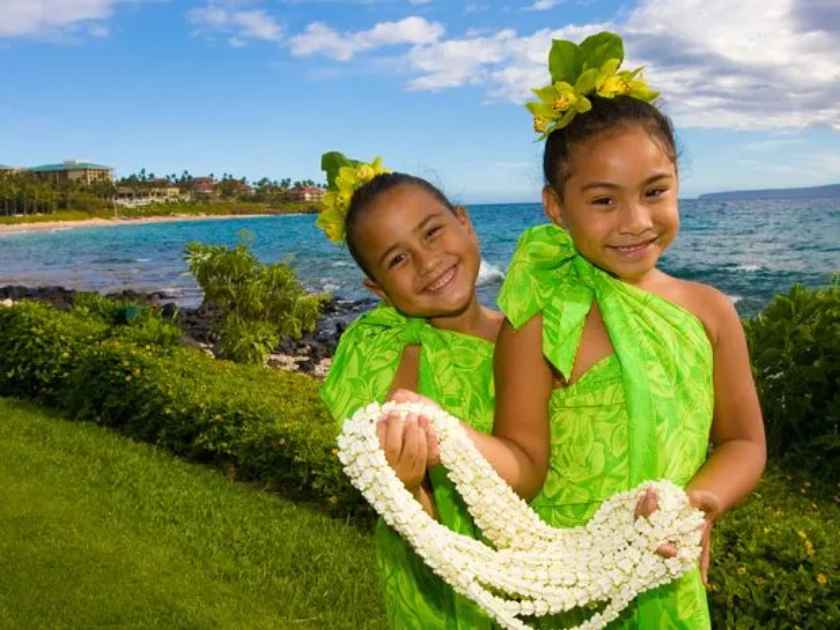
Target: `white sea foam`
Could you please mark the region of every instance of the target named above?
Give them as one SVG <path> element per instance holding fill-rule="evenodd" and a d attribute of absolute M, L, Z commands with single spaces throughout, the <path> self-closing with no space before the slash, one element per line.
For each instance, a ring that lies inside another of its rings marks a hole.
<path fill-rule="evenodd" d="M 727 294 L 727 296 L 731 301 L 734 304 L 736 304 L 743 299 L 743 297 L 738 295 L 731 295 Z"/>
<path fill-rule="evenodd" d="M 150 258 L 139 258 L 135 259 L 135 263 L 136 262 L 142 263 L 149 262 L 152 260 Z"/>
<path fill-rule="evenodd" d="M 352 264 L 346 261 L 336 261 L 331 265 L 334 267 L 348 267 Z"/>
<path fill-rule="evenodd" d="M 322 290 L 330 292 L 333 292 L 339 289 L 340 289 L 340 285 L 336 284 L 326 281 L 322 281 Z"/>
<path fill-rule="evenodd" d="M 494 283 L 500 283 L 504 280 L 505 274 L 499 269 L 482 258 L 480 264 L 478 276 L 476 283 L 477 286 L 482 286 Z"/>
<path fill-rule="evenodd" d="M 744 264 L 736 266 L 736 270 L 751 272 L 757 271 L 761 269 L 761 265 L 753 264 Z"/>

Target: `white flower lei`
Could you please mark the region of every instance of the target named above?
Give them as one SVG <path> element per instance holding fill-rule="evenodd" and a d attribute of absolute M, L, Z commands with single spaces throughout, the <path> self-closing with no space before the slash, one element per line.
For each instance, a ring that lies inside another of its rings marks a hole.
<path fill-rule="evenodd" d="M 529 628 L 519 617 L 555 614 L 580 606 L 606 602 L 606 606 L 576 628 L 583 629 L 602 628 L 619 614 L 638 594 L 671 581 L 696 566 L 700 551 L 702 512 L 691 507 L 684 492 L 669 481 L 646 482 L 634 490 L 619 493 L 606 500 L 585 526 L 565 529 L 551 528 L 522 500 L 479 453 L 458 420 L 441 409 L 418 403 L 391 403 L 373 403 L 359 410 L 345 422 L 338 443 L 340 460 L 352 482 L 387 523 L 403 536 L 432 570 L 458 592 L 476 602 L 505 629 L 522 630 Z M 439 439 L 441 461 L 464 500 L 477 526 L 494 547 L 454 532 L 429 516 L 404 486 L 386 460 L 376 432 L 376 421 L 391 411 L 424 415 L 431 421 Z M 650 487 L 657 492 L 658 508 L 649 518 L 634 518 L 635 506 L 644 489 Z M 675 543 L 678 555 L 667 560 L 654 552 L 665 541 Z"/>

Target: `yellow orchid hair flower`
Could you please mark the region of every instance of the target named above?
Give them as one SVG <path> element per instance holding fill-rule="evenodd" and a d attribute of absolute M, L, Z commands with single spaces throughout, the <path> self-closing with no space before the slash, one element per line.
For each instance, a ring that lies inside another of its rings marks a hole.
<path fill-rule="evenodd" d="M 620 37 L 614 33 L 602 32 L 587 38 L 579 45 L 565 40 L 554 40 L 549 55 L 549 67 L 552 83 L 542 88 L 532 90 L 539 100 L 525 103 L 533 117 L 534 129 L 541 141 L 554 131 L 569 125 L 576 115 L 590 110 L 592 105 L 588 97 L 594 94 L 607 99 L 624 94 L 650 103 L 660 95 L 648 86 L 641 76 L 642 68 L 631 71 L 618 71 L 624 58 L 623 43 Z"/>
<path fill-rule="evenodd" d="M 315 223 L 333 243 L 339 244 L 344 242 L 346 234 L 345 221 L 353 194 L 358 188 L 374 179 L 376 176 L 390 171 L 383 166 L 381 158 L 377 157 L 370 164 L 350 159 L 335 150 L 322 154 L 321 167 L 327 176 L 327 191 L 322 201 L 323 207 Z"/>

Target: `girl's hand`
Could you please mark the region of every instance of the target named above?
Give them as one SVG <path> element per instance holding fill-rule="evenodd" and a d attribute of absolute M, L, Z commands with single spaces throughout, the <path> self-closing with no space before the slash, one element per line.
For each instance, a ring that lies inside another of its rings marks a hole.
<path fill-rule="evenodd" d="M 425 416 L 420 416 L 420 427 L 426 432 L 426 469 L 432 468 L 440 464 L 439 444 L 433 426 Z M 432 406 L 439 408 L 439 405 L 433 400 L 409 390 L 405 389 L 398 389 L 391 395 L 390 400 L 399 403 L 405 403 L 409 402 L 420 403 Z"/>
<path fill-rule="evenodd" d="M 702 539 L 702 550 L 700 560 L 700 565 L 701 577 L 704 585 L 708 586 L 708 572 L 710 564 L 710 555 L 711 533 L 715 520 L 720 516 L 721 510 L 721 502 L 717 495 L 707 490 L 688 490 L 687 495 L 692 506 L 703 511 L 705 516 L 704 521 Z"/>
<path fill-rule="evenodd" d="M 647 488 L 645 492 L 637 503 L 634 513 L 635 518 L 651 516 L 658 508 L 658 499 L 655 491 L 651 488 Z M 667 558 L 671 558 L 676 556 L 677 552 L 676 548 L 673 543 L 664 543 L 657 548 L 656 553 L 662 557 Z"/>
<path fill-rule="evenodd" d="M 405 414 L 390 413 L 380 420 L 377 425 L 377 433 L 388 463 L 394 470 L 398 477 L 412 494 L 418 494 L 425 477 L 428 446 L 426 428 L 421 425 L 420 420 L 416 414 Z"/>

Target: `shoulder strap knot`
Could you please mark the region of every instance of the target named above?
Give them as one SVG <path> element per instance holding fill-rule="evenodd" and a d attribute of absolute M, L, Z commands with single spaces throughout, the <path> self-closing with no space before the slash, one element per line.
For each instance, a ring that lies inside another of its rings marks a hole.
<path fill-rule="evenodd" d="M 568 232 L 551 223 L 529 229 L 520 238 L 498 298 L 499 306 L 514 327 L 519 328 L 537 314 L 543 315 L 543 354 L 566 379 L 570 377 L 586 317 L 594 299 L 592 266 L 577 253 Z"/>

